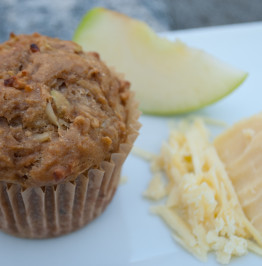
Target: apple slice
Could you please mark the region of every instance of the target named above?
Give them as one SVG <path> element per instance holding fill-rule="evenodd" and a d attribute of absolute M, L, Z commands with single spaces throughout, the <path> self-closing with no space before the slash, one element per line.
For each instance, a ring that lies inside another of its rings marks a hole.
<path fill-rule="evenodd" d="M 100 53 L 101 57 L 107 64 L 115 67 L 117 71 L 125 73 L 126 77 L 132 84 L 131 88 L 135 91 L 140 103 L 141 110 L 145 113 L 161 115 L 182 113 L 198 109 L 214 102 L 225 96 L 234 90 L 245 80 L 247 73 L 222 62 L 210 55 L 200 50 L 188 47 L 180 41 L 172 42 L 158 36 L 144 23 L 128 17 L 122 14 L 102 8 L 94 8 L 86 14 L 76 30 L 73 40 L 82 45 L 83 49 L 87 51 L 96 51 Z"/>

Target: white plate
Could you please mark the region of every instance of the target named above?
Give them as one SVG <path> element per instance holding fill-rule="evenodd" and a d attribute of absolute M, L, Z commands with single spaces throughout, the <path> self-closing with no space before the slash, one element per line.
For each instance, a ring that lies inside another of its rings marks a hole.
<path fill-rule="evenodd" d="M 27 240 L 17 238 L 0 233 L 0 265 L 42 266 L 101 265 L 124 266 L 128 265 L 143 266 L 203 265 L 173 241 L 169 231 L 160 218 L 149 214 L 149 207 L 152 203 L 142 198 L 142 193 L 145 189 L 151 177 L 148 164 L 131 154 L 123 167 L 123 176 L 127 176 L 128 182 L 120 186 L 112 202 L 103 214 L 89 225 L 74 233 L 54 239 L 42 240 Z M 261 111 L 262 103 L 262 23 L 250 23 L 247 24 L 181 31 L 165 33 L 164 35 L 171 39 L 178 37 L 189 45 L 203 49 L 223 60 L 249 72 L 249 77 L 242 86 L 226 98 L 213 105 L 195 113 L 196 114 L 224 120 L 230 124 Z M 176 118 L 172 117 L 167 118 L 144 116 L 140 118 L 143 126 L 136 145 L 152 152 L 158 152 L 162 142 L 168 135 L 168 122 Z M 261 265 L 261 258 L 252 254 L 243 257 L 234 259 L 230 265 Z M 206 265 L 217 265 L 214 256 L 210 255 Z"/>

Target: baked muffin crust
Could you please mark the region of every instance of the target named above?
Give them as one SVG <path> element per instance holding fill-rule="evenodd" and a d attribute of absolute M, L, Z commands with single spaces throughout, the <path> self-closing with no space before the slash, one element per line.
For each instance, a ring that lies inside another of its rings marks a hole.
<path fill-rule="evenodd" d="M 121 79 L 101 61 L 98 54 L 94 52 L 84 53 L 80 46 L 70 41 L 64 41 L 36 34 L 30 35 L 10 35 L 10 40 L 0 45 L 0 180 L 7 182 L 19 184 L 25 187 L 32 186 L 51 185 L 74 179 L 81 173 L 92 167 L 93 168 L 99 167 L 100 161 L 109 160 L 111 154 L 118 151 L 119 146 L 126 138 L 127 109 L 126 104 L 129 98 L 129 83 Z"/>

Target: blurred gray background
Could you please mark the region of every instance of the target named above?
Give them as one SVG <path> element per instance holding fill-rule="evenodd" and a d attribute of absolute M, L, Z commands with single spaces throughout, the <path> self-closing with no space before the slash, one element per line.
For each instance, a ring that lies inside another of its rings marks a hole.
<path fill-rule="evenodd" d="M 64 0 L 0 0 L 0 42 L 7 40 L 10 32 L 18 33 L 30 33 L 35 32 L 64 39 L 71 39 L 76 28 L 82 16 L 91 8 L 97 6 L 102 6 L 113 9 L 147 22 L 154 30 L 159 32 L 164 31 L 197 27 L 257 21 L 262 20 L 262 0 L 65 0 Z"/>

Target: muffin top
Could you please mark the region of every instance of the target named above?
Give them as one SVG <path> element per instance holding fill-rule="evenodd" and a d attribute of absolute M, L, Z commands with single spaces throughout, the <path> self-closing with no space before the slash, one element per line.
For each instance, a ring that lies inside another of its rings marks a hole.
<path fill-rule="evenodd" d="M 81 173 L 90 168 L 98 168 L 102 160 L 109 160 L 111 154 L 118 151 L 120 143 L 125 141 L 126 137 L 129 91 L 129 83 L 121 79 L 101 61 L 98 54 L 94 52 L 84 53 L 79 45 L 70 41 L 64 41 L 36 34 L 30 35 L 17 35 L 11 34 L 8 41 L 0 45 L 0 181 L 19 184 L 25 187 L 51 185 L 74 179 Z"/>

